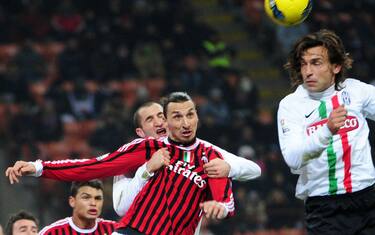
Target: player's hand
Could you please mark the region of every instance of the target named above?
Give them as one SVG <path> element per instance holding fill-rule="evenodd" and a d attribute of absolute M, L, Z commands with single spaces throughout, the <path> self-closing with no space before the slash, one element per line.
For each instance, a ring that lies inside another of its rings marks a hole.
<path fill-rule="evenodd" d="M 340 106 L 333 110 L 329 115 L 327 125 L 332 134 L 336 134 L 339 130 L 339 129 L 345 125 L 345 121 L 347 116 L 347 111 L 344 105 L 340 105 Z"/>
<path fill-rule="evenodd" d="M 32 174 L 36 172 L 36 170 L 33 164 L 30 163 L 25 161 L 17 161 L 12 167 L 8 167 L 6 171 L 5 172 L 6 177 L 8 177 L 11 184 L 18 183 L 19 183 L 19 178 L 25 175 Z"/>
<path fill-rule="evenodd" d="M 205 217 L 209 219 L 222 219 L 226 217 L 226 211 L 225 206 L 214 200 L 210 201 L 206 201 L 202 203 L 200 203 L 200 207 L 205 214 Z"/>
<path fill-rule="evenodd" d="M 154 153 L 150 159 L 146 164 L 146 168 L 148 172 L 152 173 L 158 170 L 162 167 L 164 166 L 168 166 L 170 163 L 170 154 L 167 148 L 161 148 Z"/>
<path fill-rule="evenodd" d="M 208 177 L 215 178 L 225 178 L 229 176 L 230 169 L 230 165 L 225 161 L 221 159 L 217 158 L 216 158 L 203 165 L 203 167 L 208 176 Z"/>

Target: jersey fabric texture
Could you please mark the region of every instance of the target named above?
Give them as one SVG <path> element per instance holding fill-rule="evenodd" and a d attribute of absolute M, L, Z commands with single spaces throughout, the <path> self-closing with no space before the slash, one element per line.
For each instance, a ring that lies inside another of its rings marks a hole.
<path fill-rule="evenodd" d="M 170 143 L 167 138 L 161 142 L 149 137 L 148 139 L 137 139 L 130 143 L 123 146 L 116 151 L 97 158 L 88 159 L 50 161 L 40 161 L 36 164 L 38 170 L 37 174 L 47 178 L 70 181 L 81 181 L 112 176 L 122 174 L 133 173 L 152 156 L 154 152 L 163 147 L 167 147 L 171 156 L 170 165 L 158 171 L 144 187 L 135 199 L 127 214 L 120 221 L 118 228 L 129 226 L 145 234 L 193 234 L 201 216 L 199 203 L 209 200 L 215 200 L 222 203 L 230 216 L 234 214 L 234 203 L 230 178 L 209 179 L 203 169 L 203 164 L 215 158 L 222 158 L 221 154 L 211 146 L 206 146 L 204 142 L 198 139 L 190 146 L 179 146 Z"/>
<path fill-rule="evenodd" d="M 43 228 L 39 233 L 39 235 L 110 235 L 114 231 L 116 223 L 115 221 L 105 220 L 101 218 L 96 218 L 96 222 L 94 227 L 90 229 L 82 229 L 76 226 L 73 222 L 72 217 L 69 217 L 62 219 L 55 222 Z"/>
<path fill-rule="evenodd" d="M 113 182 L 113 200 L 114 208 L 116 212 L 119 216 L 123 216 L 127 211 L 130 207 L 134 199 L 142 188 L 147 183 L 148 179 L 142 178 L 142 174 L 146 168 L 144 163 L 143 167 L 138 168 L 134 178 L 128 178 L 122 175 L 120 176 L 115 176 Z M 220 153 L 224 160 L 230 165 L 230 169 L 229 178 L 232 178 L 234 180 L 244 181 L 256 178 L 261 175 L 261 170 L 259 166 L 255 163 L 250 160 L 240 157 L 236 156 L 231 153 L 224 150 L 206 141 L 200 140 L 207 147 L 211 146 Z"/>
<path fill-rule="evenodd" d="M 370 146 L 368 138 L 370 132 L 365 118 L 375 120 L 375 87 L 355 79 L 347 79 L 341 84 L 342 90 L 336 91 L 333 86 L 321 93 L 309 93 L 301 84 L 295 92 L 284 98 L 280 103 L 278 111 L 278 129 L 280 145 L 283 156 L 293 173 L 299 174 L 296 190 L 296 197 L 303 199 L 313 196 L 320 196 L 342 194 L 354 192 L 367 188 L 375 183 L 375 172 L 372 160 Z M 332 135 L 327 126 L 327 121 L 330 113 L 340 105 L 344 105 L 348 112 L 344 125 L 337 134 Z"/>

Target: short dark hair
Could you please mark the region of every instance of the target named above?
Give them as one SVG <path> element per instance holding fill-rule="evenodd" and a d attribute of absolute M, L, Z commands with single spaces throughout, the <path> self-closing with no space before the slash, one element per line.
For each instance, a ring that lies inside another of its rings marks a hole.
<path fill-rule="evenodd" d="M 340 83 L 345 80 L 344 75 L 345 77 L 347 71 L 352 67 L 353 60 L 345 50 L 342 40 L 332 31 L 325 29 L 323 29 L 316 32 L 307 35 L 303 37 L 295 43 L 289 55 L 287 63 L 284 66 L 289 72 L 292 87 L 295 87 L 303 83 L 303 79 L 301 73 L 301 59 L 305 51 L 313 47 L 322 46 L 327 49 L 329 59 L 330 63 L 335 64 L 341 65 L 342 67 L 341 71 L 335 76 L 335 86 L 336 90 L 340 90 Z"/>
<path fill-rule="evenodd" d="M 72 182 L 71 188 L 70 191 L 70 196 L 74 197 L 77 195 L 79 188 L 86 186 L 92 187 L 98 189 L 102 191 L 104 191 L 104 187 L 102 181 L 97 179 L 93 179 L 95 180 L 85 181 L 81 181 L 83 182 L 78 181 Z"/>
<path fill-rule="evenodd" d="M 19 220 L 25 219 L 26 220 L 34 221 L 37 227 L 39 227 L 39 222 L 36 217 L 35 217 L 30 213 L 26 211 L 22 210 L 17 213 L 12 215 L 11 215 L 9 219 L 8 220 L 5 231 L 6 235 L 13 235 L 13 225 Z"/>
<path fill-rule="evenodd" d="M 192 101 L 192 98 L 185 92 L 173 92 L 168 95 L 168 96 L 161 99 L 161 103 L 163 107 L 164 116 L 167 117 L 167 112 L 168 104 L 171 103 L 180 103 L 188 101 Z"/>
<path fill-rule="evenodd" d="M 139 106 L 136 110 L 133 116 L 133 123 L 134 129 L 137 128 L 142 128 L 141 123 L 139 112 L 141 108 L 148 107 L 149 107 L 154 104 L 159 104 L 159 103 L 151 101 L 149 102 L 147 102 Z"/>

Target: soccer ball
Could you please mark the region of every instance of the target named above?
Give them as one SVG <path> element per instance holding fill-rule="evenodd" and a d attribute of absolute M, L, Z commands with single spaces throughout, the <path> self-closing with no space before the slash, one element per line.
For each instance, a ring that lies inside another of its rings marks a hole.
<path fill-rule="evenodd" d="M 312 8 L 312 0 L 264 0 L 264 4 L 265 10 L 267 14 L 272 20 L 278 24 L 285 26 L 291 26 L 296 25 L 302 22 L 306 19 L 310 12 Z"/>

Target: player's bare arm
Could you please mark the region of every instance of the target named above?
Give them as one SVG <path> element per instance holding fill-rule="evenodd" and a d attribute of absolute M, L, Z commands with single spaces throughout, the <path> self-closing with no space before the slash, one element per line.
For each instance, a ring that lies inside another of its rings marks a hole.
<path fill-rule="evenodd" d="M 17 161 L 12 167 L 8 167 L 6 171 L 5 172 L 6 178 L 7 176 L 11 184 L 18 183 L 19 183 L 19 178 L 26 175 L 33 174 L 36 172 L 35 166 L 32 163 L 24 161 Z"/>

